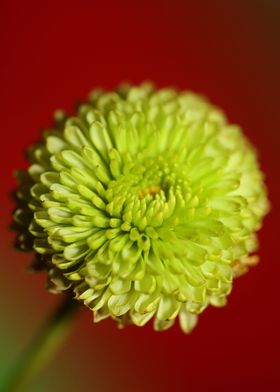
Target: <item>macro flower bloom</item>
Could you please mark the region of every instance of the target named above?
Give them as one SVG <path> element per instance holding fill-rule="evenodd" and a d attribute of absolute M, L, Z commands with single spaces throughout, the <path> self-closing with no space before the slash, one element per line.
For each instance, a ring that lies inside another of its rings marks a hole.
<path fill-rule="evenodd" d="M 265 188 L 254 150 L 238 126 L 229 124 L 221 110 L 210 104 L 203 98 L 190 92 L 180 92 L 173 89 L 155 89 L 148 83 L 137 86 L 123 85 L 114 92 L 92 91 L 89 101 L 80 105 L 75 116 L 71 118 L 62 112 L 56 112 L 56 128 L 45 131 L 41 142 L 29 149 L 29 169 L 16 173 L 20 183 L 18 193 L 19 206 L 15 213 L 15 219 L 21 229 L 18 239 L 18 246 L 24 250 L 36 250 L 36 260 L 32 268 L 48 270 L 49 289 L 56 292 L 70 291 L 93 312 L 95 322 L 111 316 L 121 325 L 131 323 L 141 326 L 153 318 L 156 331 L 169 328 L 178 316 L 182 331 L 189 332 L 196 325 L 197 317 L 208 305 L 224 306 L 232 287 L 233 278 L 244 272 L 249 265 L 256 262 L 256 256 L 252 255 L 257 249 L 256 233 L 268 208 Z"/>

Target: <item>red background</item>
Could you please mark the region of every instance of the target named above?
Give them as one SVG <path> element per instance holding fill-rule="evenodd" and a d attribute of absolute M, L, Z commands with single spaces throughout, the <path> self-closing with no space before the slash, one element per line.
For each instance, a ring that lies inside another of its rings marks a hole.
<path fill-rule="evenodd" d="M 277 239 L 279 232 L 279 150 L 279 74 L 280 4 L 277 0 L 211 1 L 170 1 L 127 3 L 120 1 L 35 1 L 2 1 L 0 7 L 0 30 L 1 52 L 0 72 L 1 150 L 1 225 L 0 346 L 0 374 L 5 374 L 59 298 L 46 292 L 44 286 L 44 276 L 28 275 L 24 269 L 31 257 L 16 253 L 11 246 L 13 235 L 7 229 L 12 205 L 7 193 L 15 184 L 11 174 L 14 169 L 25 165 L 23 149 L 38 137 L 40 128 L 51 124 L 51 113 L 59 107 L 72 112 L 76 99 L 85 99 L 89 90 L 97 86 L 112 88 L 125 79 L 137 84 L 146 79 L 154 80 L 158 86 L 173 85 L 203 93 L 224 109 L 231 121 L 242 125 L 245 132 L 259 150 L 261 165 L 266 174 L 270 197 L 273 208 L 260 234 L 261 250 L 261 263 L 248 274 L 236 281 L 227 307 L 220 309 L 209 309 L 201 316 L 199 325 L 190 336 L 183 335 L 177 325 L 167 332 L 155 333 L 150 326 L 142 328 L 130 327 L 120 332 L 110 319 L 93 326 L 90 312 L 84 309 L 75 322 L 71 337 L 28 392 L 47 391 L 154 391 L 215 391 L 280 390 L 279 353 L 280 346 L 279 287 L 280 266 Z"/>

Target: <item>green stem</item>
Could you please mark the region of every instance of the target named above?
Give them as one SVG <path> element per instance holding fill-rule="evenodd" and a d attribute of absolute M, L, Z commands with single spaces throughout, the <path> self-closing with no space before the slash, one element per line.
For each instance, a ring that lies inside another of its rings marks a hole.
<path fill-rule="evenodd" d="M 24 391 L 52 357 L 66 337 L 71 325 L 70 321 L 75 312 L 78 308 L 78 302 L 67 296 L 37 336 L 31 345 L 24 354 L 16 367 L 3 387 L 0 386 L 0 392 L 17 392 Z"/>

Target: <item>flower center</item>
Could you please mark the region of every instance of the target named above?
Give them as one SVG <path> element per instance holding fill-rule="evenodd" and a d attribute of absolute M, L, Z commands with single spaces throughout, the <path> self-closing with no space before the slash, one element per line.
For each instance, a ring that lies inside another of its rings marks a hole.
<path fill-rule="evenodd" d="M 161 189 L 159 185 L 155 185 L 153 186 L 149 186 L 143 189 L 143 190 L 138 193 L 139 198 L 142 199 L 146 196 L 149 195 L 151 195 L 153 197 L 158 194 L 159 194 Z"/>

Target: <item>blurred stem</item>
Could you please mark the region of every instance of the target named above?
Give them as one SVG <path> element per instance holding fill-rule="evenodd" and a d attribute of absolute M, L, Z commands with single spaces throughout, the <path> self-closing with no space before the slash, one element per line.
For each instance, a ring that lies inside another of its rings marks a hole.
<path fill-rule="evenodd" d="M 49 320 L 36 337 L 33 342 L 23 355 L 19 362 L 11 374 L 9 378 L 2 388 L 0 384 L 0 391 L 5 392 L 23 392 L 24 390 L 29 391 L 28 387 L 48 362 L 58 349 L 68 335 L 71 325 L 70 321 L 78 308 L 79 307 L 78 302 L 67 296 L 55 311 Z"/>

